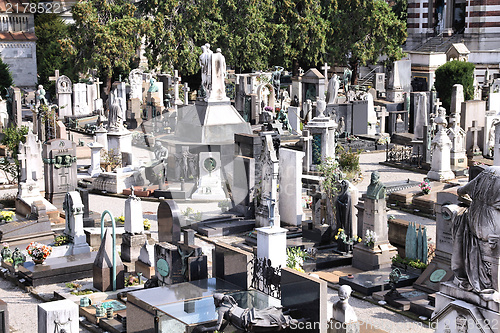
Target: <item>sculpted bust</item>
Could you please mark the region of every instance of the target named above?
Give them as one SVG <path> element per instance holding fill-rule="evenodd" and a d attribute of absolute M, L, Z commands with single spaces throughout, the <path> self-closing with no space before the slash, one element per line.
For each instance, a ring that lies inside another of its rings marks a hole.
<path fill-rule="evenodd" d="M 385 187 L 380 181 L 380 175 L 378 171 L 376 171 L 372 173 L 371 178 L 371 182 L 367 189 L 367 191 L 366 196 L 369 198 L 378 200 L 379 199 L 385 199 Z"/>
<path fill-rule="evenodd" d="M 349 305 L 348 301 L 352 291 L 351 287 L 347 285 L 343 285 L 339 288 L 338 295 L 339 299 L 333 305 L 333 318 L 337 321 L 341 323 L 352 323 L 357 322 L 357 316 L 354 310 L 351 305 Z"/>

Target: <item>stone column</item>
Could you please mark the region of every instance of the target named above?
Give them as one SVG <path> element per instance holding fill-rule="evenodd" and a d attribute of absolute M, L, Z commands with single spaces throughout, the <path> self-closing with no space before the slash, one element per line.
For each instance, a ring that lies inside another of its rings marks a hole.
<path fill-rule="evenodd" d="M 91 150 L 91 164 L 88 173 L 92 178 L 96 177 L 101 173 L 100 164 L 100 152 L 103 147 L 104 149 L 104 146 L 98 142 L 94 141 L 95 142 L 89 143 L 87 145 Z"/>

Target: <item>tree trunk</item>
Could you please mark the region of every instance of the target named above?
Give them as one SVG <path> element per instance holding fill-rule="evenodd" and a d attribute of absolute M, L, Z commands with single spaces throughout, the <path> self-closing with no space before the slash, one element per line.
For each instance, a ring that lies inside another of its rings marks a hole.
<path fill-rule="evenodd" d="M 357 62 L 352 62 L 351 65 L 350 63 L 352 72 L 351 83 L 353 85 L 357 85 L 358 80 L 359 62 L 355 61 Z"/>

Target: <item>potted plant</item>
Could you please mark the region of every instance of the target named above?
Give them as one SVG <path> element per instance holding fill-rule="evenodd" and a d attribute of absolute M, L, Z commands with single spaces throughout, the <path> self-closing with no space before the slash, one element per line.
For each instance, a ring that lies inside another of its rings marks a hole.
<path fill-rule="evenodd" d="M 362 241 L 362 239 L 356 235 L 353 235 L 355 236 L 349 238 L 345 232 L 344 229 L 340 228 L 339 227 L 337 235 L 335 236 L 335 240 L 342 241 L 343 244 L 347 245 L 347 251 L 345 252 L 349 253 L 352 252 L 354 244 Z"/>
<path fill-rule="evenodd" d="M 431 189 L 430 183 L 429 183 L 427 179 L 420 183 L 420 188 L 423 194 L 426 195 L 430 193 Z"/>
<path fill-rule="evenodd" d="M 33 262 L 36 264 L 43 264 L 46 258 L 50 255 L 52 251 L 52 247 L 36 242 L 31 242 L 27 247 L 26 249 L 28 253 L 28 255 L 32 257 Z"/>
<path fill-rule="evenodd" d="M 218 203 L 218 207 L 221 208 L 222 213 L 226 212 L 229 208 L 231 205 L 231 204 L 230 200 L 223 200 Z"/>
<path fill-rule="evenodd" d="M 15 214 L 13 211 L 1 211 L 0 214 L 0 222 L 8 222 L 13 221 L 13 218 Z"/>

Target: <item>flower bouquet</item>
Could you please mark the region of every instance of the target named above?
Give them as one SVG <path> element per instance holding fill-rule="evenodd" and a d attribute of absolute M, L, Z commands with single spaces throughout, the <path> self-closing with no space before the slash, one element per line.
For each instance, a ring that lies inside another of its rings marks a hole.
<path fill-rule="evenodd" d="M 36 264 L 42 264 L 46 258 L 50 255 L 52 251 L 52 247 L 36 242 L 31 242 L 27 247 L 26 249 L 28 253 L 29 257 L 30 255 L 35 263 Z"/>
<path fill-rule="evenodd" d="M 364 242 L 366 246 L 371 247 L 373 247 L 378 238 L 378 237 L 374 231 L 372 230 L 367 229 L 365 234 L 365 238 Z"/>
<path fill-rule="evenodd" d="M 144 230 L 150 230 L 151 228 L 151 223 L 149 219 L 144 219 L 143 222 Z"/>
<path fill-rule="evenodd" d="M 420 188 L 423 194 L 429 194 L 431 189 L 431 187 L 428 181 L 426 180 L 425 179 L 422 183 L 421 181 Z"/>
<path fill-rule="evenodd" d="M 13 221 L 13 216 L 16 214 L 12 211 L 1 211 L 0 214 L 0 222 L 6 222 Z"/>

